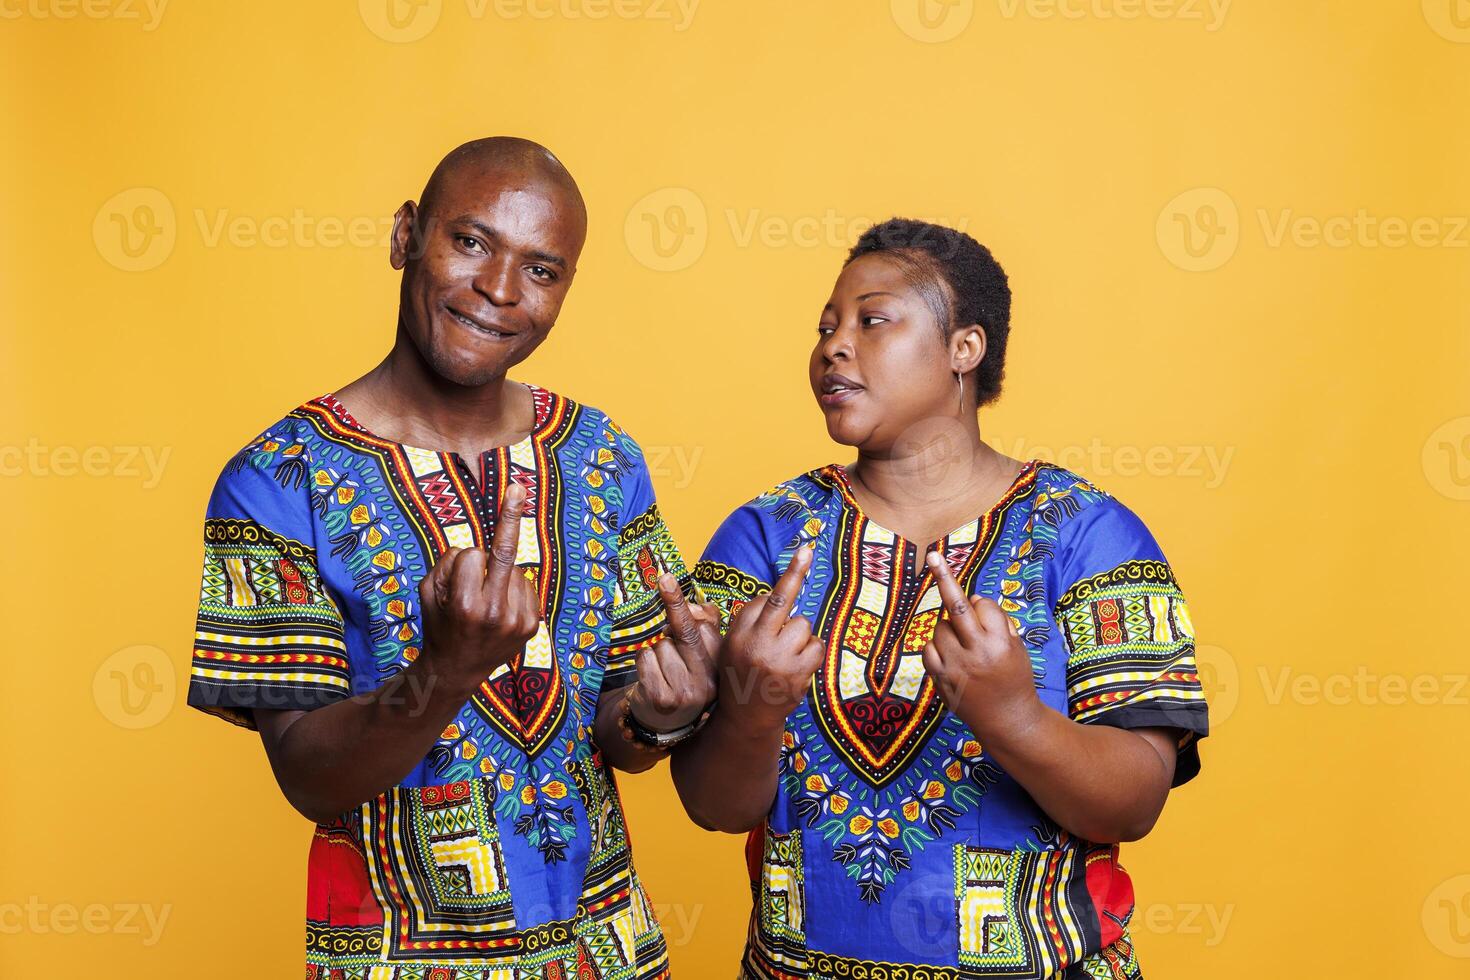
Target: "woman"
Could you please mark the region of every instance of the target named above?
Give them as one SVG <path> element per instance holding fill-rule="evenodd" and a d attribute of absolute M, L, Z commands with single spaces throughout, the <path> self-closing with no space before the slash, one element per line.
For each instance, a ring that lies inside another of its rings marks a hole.
<path fill-rule="evenodd" d="M 833 440 L 858 449 L 854 464 L 827 466 L 790 479 L 732 513 L 715 535 L 695 575 L 726 621 L 718 707 L 708 725 L 674 755 L 674 776 L 688 813 L 708 829 L 749 832 L 754 907 L 742 971 L 745 977 L 953 978 L 974 976 L 1130 978 L 1140 976 L 1128 930 L 1133 894 L 1116 846 L 1150 831 L 1171 788 L 1195 776 L 1207 719 L 1185 601 L 1157 545 L 1136 515 L 1079 476 L 1046 463 L 1010 459 L 982 442 L 976 413 L 1001 391 L 1011 297 L 1005 273 L 984 247 L 963 232 L 896 218 L 866 232 L 852 251 L 822 314 L 810 365 L 811 383 Z"/>

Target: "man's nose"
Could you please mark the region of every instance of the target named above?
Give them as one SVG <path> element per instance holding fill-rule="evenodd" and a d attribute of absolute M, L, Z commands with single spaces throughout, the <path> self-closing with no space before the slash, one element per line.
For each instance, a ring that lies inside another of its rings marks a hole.
<path fill-rule="evenodd" d="M 510 256 L 496 256 L 489 261 L 476 278 L 475 283 L 476 289 L 490 299 L 494 306 L 513 306 L 519 303 L 522 294 L 518 271 L 514 262 Z"/>

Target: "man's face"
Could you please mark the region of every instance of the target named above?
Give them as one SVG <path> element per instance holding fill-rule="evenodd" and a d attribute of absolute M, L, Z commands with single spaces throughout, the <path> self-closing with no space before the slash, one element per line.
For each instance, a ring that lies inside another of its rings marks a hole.
<path fill-rule="evenodd" d="M 400 301 L 401 323 L 424 358 L 439 376 L 461 386 L 478 386 L 501 376 L 528 356 L 549 334 L 571 283 L 585 235 L 585 218 L 579 202 L 565 187 L 539 174 L 510 170 L 466 170 L 447 178 L 427 210 L 407 202 L 396 215 L 392 245 L 392 265 L 404 271 Z"/>

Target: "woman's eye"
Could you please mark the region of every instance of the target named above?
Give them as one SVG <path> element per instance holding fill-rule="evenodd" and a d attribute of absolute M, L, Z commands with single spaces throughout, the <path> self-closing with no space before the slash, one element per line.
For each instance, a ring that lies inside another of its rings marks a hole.
<path fill-rule="evenodd" d="M 835 327 L 827 324 L 820 324 L 817 329 L 819 335 L 825 336 L 835 332 Z"/>
<path fill-rule="evenodd" d="M 879 323 L 887 322 L 887 318 L 883 316 L 875 314 L 870 314 L 860 317 L 860 323 L 864 326 L 870 326 Z"/>

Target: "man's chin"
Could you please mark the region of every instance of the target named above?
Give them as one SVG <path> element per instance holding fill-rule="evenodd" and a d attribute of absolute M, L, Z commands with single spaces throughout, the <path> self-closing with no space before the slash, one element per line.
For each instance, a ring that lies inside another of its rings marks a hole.
<path fill-rule="evenodd" d="M 504 377 L 508 370 L 522 358 L 501 357 L 491 358 L 465 356 L 462 352 L 434 350 L 428 359 L 429 365 L 436 375 L 445 381 L 462 387 L 473 388 L 479 387 Z"/>

